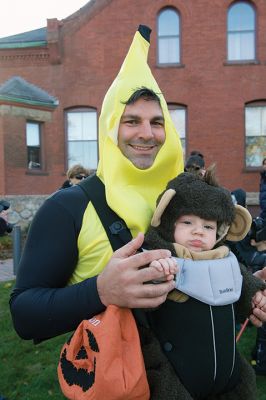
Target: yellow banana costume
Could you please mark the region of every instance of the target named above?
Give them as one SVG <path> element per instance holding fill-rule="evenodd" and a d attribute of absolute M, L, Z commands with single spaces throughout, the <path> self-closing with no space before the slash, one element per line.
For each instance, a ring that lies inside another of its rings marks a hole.
<path fill-rule="evenodd" d="M 166 102 L 152 74 L 147 62 L 149 47 L 149 40 L 150 28 L 141 25 L 136 33 L 127 55 L 117 76 L 105 96 L 99 121 L 99 149 L 100 159 L 97 171 L 97 175 L 105 185 L 107 203 L 126 223 L 134 238 L 138 232 L 146 232 L 156 206 L 156 200 L 159 194 L 166 186 L 167 182 L 183 171 L 183 155 L 180 140 L 170 116 Z M 166 138 L 153 164 L 150 168 L 143 170 L 137 168 L 123 155 L 118 146 L 118 131 L 120 120 L 125 108 L 123 102 L 127 101 L 134 92 L 141 87 L 146 87 L 154 91 L 159 97 L 165 121 Z M 91 203 L 89 203 L 84 215 L 83 222 L 78 241 L 79 253 L 79 262 L 70 283 L 78 282 L 100 273 L 109 260 L 112 254 L 112 249 L 101 223 Z"/>

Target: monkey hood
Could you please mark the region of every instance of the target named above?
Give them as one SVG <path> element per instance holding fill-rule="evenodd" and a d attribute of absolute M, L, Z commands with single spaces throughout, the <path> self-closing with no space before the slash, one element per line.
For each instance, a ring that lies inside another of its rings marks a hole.
<path fill-rule="evenodd" d="M 150 28 L 140 25 L 134 37 L 128 53 L 116 78 L 107 92 L 103 102 L 99 123 L 99 151 L 100 157 L 97 174 L 105 185 L 108 205 L 125 220 L 134 237 L 140 230 L 145 233 L 154 211 L 158 195 L 165 187 L 168 181 L 183 171 L 183 156 L 180 140 L 170 116 L 166 102 L 152 74 L 147 62 L 149 47 Z M 154 91 L 159 97 L 165 121 L 165 129 L 166 135 L 165 142 L 158 153 L 152 166 L 144 170 L 138 169 L 123 155 L 118 146 L 118 131 L 120 119 L 125 108 L 125 103 L 136 90 L 142 87 L 146 87 Z"/>

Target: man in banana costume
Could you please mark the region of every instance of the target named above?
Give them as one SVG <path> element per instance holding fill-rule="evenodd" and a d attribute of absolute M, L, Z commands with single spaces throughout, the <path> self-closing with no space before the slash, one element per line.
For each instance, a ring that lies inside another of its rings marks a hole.
<path fill-rule="evenodd" d="M 135 254 L 142 244 L 144 236 L 155 208 L 157 196 L 164 188 L 167 182 L 183 170 L 182 150 L 179 138 L 172 121 L 164 98 L 153 76 L 147 63 L 150 29 L 141 25 L 135 35 L 127 55 L 117 77 L 107 92 L 103 102 L 99 123 L 99 164 L 96 174 L 104 184 L 108 206 L 124 220 L 134 239 L 124 247 L 114 253 L 102 224 L 92 204 L 78 185 L 63 191 L 58 191 L 48 198 L 39 210 L 32 223 L 19 267 L 15 288 L 11 296 L 11 311 L 15 328 L 20 336 L 27 339 L 41 339 L 55 336 L 76 328 L 80 322 L 104 310 L 109 303 L 125 307 L 155 307 L 165 301 L 167 294 L 175 286 L 173 281 L 166 282 L 162 285 L 143 284 L 159 277 L 158 272 L 140 268 L 155 259 L 171 255 L 168 250 L 161 250 Z"/>
<path fill-rule="evenodd" d="M 156 200 L 159 194 L 166 186 L 167 182 L 183 171 L 183 158 L 180 140 L 170 117 L 166 102 L 153 76 L 147 63 L 150 29 L 144 26 L 140 26 L 134 37 L 130 48 L 118 75 L 109 89 L 104 99 L 99 122 L 99 163 L 96 174 L 104 185 L 107 204 L 118 216 L 124 220 L 133 237 L 132 241 L 114 252 L 101 222 L 92 204 L 88 199 L 79 185 L 55 193 L 47 199 L 38 211 L 32 223 L 19 267 L 15 287 L 11 295 L 10 305 L 14 326 L 18 334 L 25 339 L 43 340 L 76 329 L 80 322 L 102 312 L 110 304 L 132 308 L 155 308 L 165 301 L 168 294 L 176 285 L 173 279 L 158 285 L 151 283 L 162 277 L 162 273 L 150 268 L 141 268 L 155 260 L 170 256 L 170 251 L 163 249 L 137 253 L 143 242 L 144 236 L 156 206 Z M 266 320 L 266 314 L 262 309 L 253 313 L 253 322 L 259 325 L 261 320 Z"/>

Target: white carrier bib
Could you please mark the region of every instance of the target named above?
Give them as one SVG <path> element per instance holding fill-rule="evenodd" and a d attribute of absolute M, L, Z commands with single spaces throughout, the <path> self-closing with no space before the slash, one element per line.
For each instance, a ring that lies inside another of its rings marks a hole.
<path fill-rule="evenodd" d="M 238 261 L 234 254 L 231 251 L 226 258 L 210 260 L 197 260 L 178 258 L 174 257 L 179 267 L 179 271 L 176 276 L 176 289 L 194 298 L 207 304 L 217 306 L 231 304 L 237 301 L 240 297 L 242 285 L 242 277 Z"/>

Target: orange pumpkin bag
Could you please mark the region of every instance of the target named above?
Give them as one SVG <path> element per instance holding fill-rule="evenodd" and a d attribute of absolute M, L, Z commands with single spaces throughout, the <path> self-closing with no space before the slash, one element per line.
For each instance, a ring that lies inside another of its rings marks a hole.
<path fill-rule="evenodd" d="M 109 305 L 103 313 L 97 315 L 91 319 L 82 321 L 68 342 L 65 343 L 62 349 L 58 366 L 58 376 L 61 389 L 64 394 L 68 399 L 83 400 L 149 400 L 150 394 L 141 348 L 138 331 L 136 325 L 135 320 L 130 309 L 122 308 L 113 305 Z"/>

